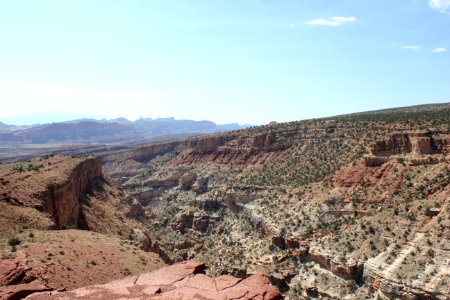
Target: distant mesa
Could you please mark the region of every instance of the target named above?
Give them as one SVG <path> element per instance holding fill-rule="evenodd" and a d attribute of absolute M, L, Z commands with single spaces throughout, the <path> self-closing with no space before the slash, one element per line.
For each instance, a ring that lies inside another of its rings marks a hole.
<path fill-rule="evenodd" d="M 172 118 L 159 118 L 161 119 L 142 118 L 135 121 L 130 121 L 124 118 L 119 118 L 111 120 L 99 120 L 88 118 L 74 120 L 56 123 L 42 124 L 27 126 L 17 126 L 0 123 L 0 144 L 6 145 L 29 144 L 70 144 L 74 145 L 79 144 L 102 143 L 124 143 L 142 141 L 153 139 L 166 138 L 172 138 L 202 134 L 207 134 L 233 130 L 237 130 L 249 127 L 248 125 L 230 124 L 219 124 L 209 121 L 179 120 Z"/>

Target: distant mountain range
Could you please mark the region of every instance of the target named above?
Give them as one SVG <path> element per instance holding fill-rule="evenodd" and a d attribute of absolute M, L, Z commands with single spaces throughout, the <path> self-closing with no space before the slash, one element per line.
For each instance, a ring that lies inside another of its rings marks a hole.
<path fill-rule="evenodd" d="M 109 120 L 81 119 L 55 123 L 22 126 L 8 125 L 0 122 L 0 144 L 77 144 L 100 143 L 113 143 L 132 142 L 191 135 L 212 133 L 246 128 L 250 125 L 229 124 L 219 125 L 213 122 L 209 121 L 177 120 L 173 118 L 169 118 L 151 119 L 149 118 L 132 121 L 122 118 Z"/>

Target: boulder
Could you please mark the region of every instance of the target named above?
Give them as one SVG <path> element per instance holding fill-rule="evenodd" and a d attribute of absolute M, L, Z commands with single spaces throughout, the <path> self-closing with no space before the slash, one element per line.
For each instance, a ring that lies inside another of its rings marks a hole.
<path fill-rule="evenodd" d="M 7 260 L 0 260 L 0 286 L 14 285 L 16 284 L 29 283 L 37 279 L 37 274 L 31 269 L 27 267 L 22 266 L 17 260 L 13 259 L 9 259 Z"/>
<path fill-rule="evenodd" d="M 46 285 L 39 281 L 34 281 L 29 283 L 6 286 L 0 287 L 0 299 L 5 300 L 16 300 L 23 299 L 29 295 L 42 292 L 50 291 L 53 289 L 48 288 Z M 39 298 L 34 298 L 37 299 Z"/>
<path fill-rule="evenodd" d="M 285 239 L 285 245 L 288 247 L 286 248 L 297 249 L 300 247 L 300 243 L 301 241 L 300 237 L 296 236 L 292 236 L 290 237 Z"/>
<path fill-rule="evenodd" d="M 179 182 L 179 186 L 181 190 L 190 190 L 192 187 L 197 177 L 198 176 L 194 173 L 189 173 L 180 177 Z"/>
<path fill-rule="evenodd" d="M 36 272 L 28 267 L 22 266 L 19 261 L 12 259 L 0 260 L 0 299 L 10 300 L 21 299 L 33 293 L 52 290 L 49 287 L 42 283 Z"/>

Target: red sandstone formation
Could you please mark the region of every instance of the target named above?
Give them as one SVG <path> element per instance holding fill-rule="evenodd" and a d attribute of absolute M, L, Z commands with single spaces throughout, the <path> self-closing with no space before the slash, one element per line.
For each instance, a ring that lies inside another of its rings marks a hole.
<path fill-rule="evenodd" d="M 32 207 L 49 214 L 53 219 L 56 226 L 69 225 L 78 225 L 80 216 L 80 203 L 79 199 L 81 194 L 85 192 L 88 185 L 92 180 L 102 177 L 102 163 L 101 158 L 89 158 L 81 160 L 75 159 L 71 160 L 63 157 L 56 157 L 49 161 L 53 164 L 47 170 L 36 173 L 30 174 L 26 172 L 22 173 L 18 172 L 0 173 L 3 178 L 4 184 L 0 184 L 0 194 L 5 201 L 10 204 L 22 206 Z"/>
<path fill-rule="evenodd" d="M 227 163 L 240 164 L 260 165 L 272 161 L 277 160 L 283 156 L 283 151 L 291 146 L 290 144 L 276 143 L 276 135 L 271 132 L 258 135 L 240 137 L 236 136 L 207 137 L 189 141 L 186 151 L 181 154 L 171 162 L 174 164 L 191 164 L 211 162 L 222 164 L 229 164 Z"/>
<path fill-rule="evenodd" d="M 347 279 L 351 279 L 356 280 L 362 273 L 363 266 L 356 261 L 342 262 L 337 261 L 333 258 L 329 257 L 325 254 L 323 254 L 314 249 L 309 249 L 308 253 L 307 258 L 319 264 L 326 269 L 327 269 L 335 275 Z"/>
<path fill-rule="evenodd" d="M 101 158 L 96 157 L 96 158 L 87 159 L 76 167 L 68 177 L 66 181 L 59 185 L 50 185 L 47 190 L 36 197 L 44 201 L 44 211 L 55 217 L 55 222 L 57 226 L 66 225 L 73 225 L 77 226 L 79 222 L 80 203 L 79 199 L 81 194 L 85 191 L 89 183 L 94 179 L 102 177 L 102 165 Z"/>
<path fill-rule="evenodd" d="M 21 299 L 33 293 L 47 291 L 51 290 L 39 280 L 36 273 L 29 268 L 23 266 L 16 260 L 0 260 L 0 299 L 10 300 Z"/>
<path fill-rule="evenodd" d="M 205 268 L 205 264 L 199 262 L 189 261 L 170 266 L 156 271 L 138 276 L 134 276 L 111 282 L 107 284 L 87 287 L 68 292 L 48 292 L 35 294 L 28 297 L 27 300 L 74 299 L 159 299 L 163 300 L 176 299 L 202 299 L 206 300 L 247 299 L 253 299 L 270 300 L 281 299 L 281 295 L 277 288 L 270 284 L 269 280 L 265 277 L 261 275 L 254 275 L 244 279 L 235 278 L 227 275 L 220 276 L 215 278 L 210 277 L 204 274 Z"/>
<path fill-rule="evenodd" d="M 372 145 L 370 149 L 372 154 L 378 156 L 398 154 L 411 152 L 412 148 L 412 145 L 408 134 L 403 134 L 398 133 L 391 136 L 386 140 L 381 140 L 376 142 Z"/>
<path fill-rule="evenodd" d="M 394 166 L 395 160 L 381 165 L 377 164 L 373 167 L 366 167 L 367 163 L 363 160 L 357 166 L 349 165 L 341 169 L 336 175 L 332 176 L 334 179 L 334 186 L 340 188 L 354 188 L 358 186 L 369 187 L 375 186 L 381 178 L 386 177 Z"/>
<path fill-rule="evenodd" d="M 425 154 L 448 153 L 450 150 L 450 138 L 446 137 L 436 137 L 433 132 L 410 132 L 408 133 L 396 133 L 392 135 L 387 139 L 378 141 L 371 146 L 370 149 L 371 153 L 376 156 L 385 156 L 408 153 L 421 154 Z"/>

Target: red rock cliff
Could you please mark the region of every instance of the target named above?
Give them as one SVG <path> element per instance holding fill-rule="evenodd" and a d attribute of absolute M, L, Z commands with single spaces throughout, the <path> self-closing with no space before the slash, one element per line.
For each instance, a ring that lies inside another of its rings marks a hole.
<path fill-rule="evenodd" d="M 101 158 L 96 157 L 87 159 L 79 163 L 68 175 L 64 181 L 55 185 L 51 184 L 48 187 L 44 192 L 37 195 L 37 198 L 43 201 L 44 211 L 50 214 L 53 218 L 57 226 L 68 225 L 72 225 L 77 226 L 79 222 L 80 208 L 80 197 L 85 191 L 89 182 L 97 178 L 102 177 L 102 162 Z"/>
<path fill-rule="evenodd" d="M 142 162 L 152 159 L 157 156 L 162 155 L 168 152 L 172 151 L 181 143 L 175 142 L 169 142 L 167 143 L 153 144 L 140 147 L 133 150 L 131 155 L 133 159 L 137 161 Z"/>

